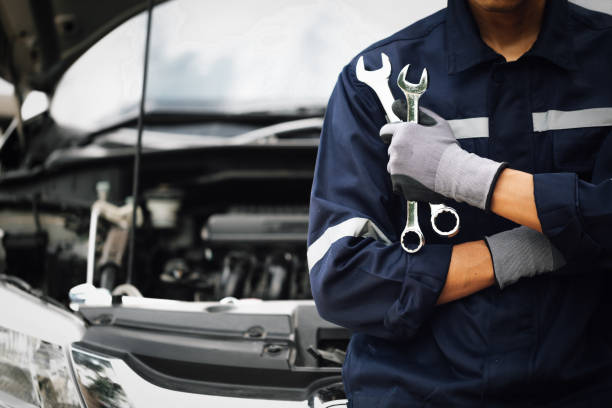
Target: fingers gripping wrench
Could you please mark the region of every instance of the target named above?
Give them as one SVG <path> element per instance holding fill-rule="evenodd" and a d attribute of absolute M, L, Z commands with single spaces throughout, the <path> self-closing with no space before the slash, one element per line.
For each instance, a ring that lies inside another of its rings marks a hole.
<path fill-rule="evenodd" d="M 356 68 L 357 79 L 371 87 L 378 97 L 384 109 L 388 122 L 400 121 L 391 108 L 394 101 L 388 82 L 391 71 L 391 66 L 388 56 L 381 52 L 382 66 L 379 70 L 367 71 L 364 65 L 363 57 L 359 58 Z M 418 224 L 418 207 L 417 202 L 407 201 L 407 221 L 401 236 L 401 246 L 406 252 L 414 253 L 420 250 L 424 244 L 424 236 Z M 457 233 L 459 226 L 459 218 L 454 209 L 441 204 L 430 204 L 431 210 L 431 221 L 433 229 L 440 235 L 447 236 L 452 236 Z M 416 122 L 418 117 L 418 99 L 427 87 L 427 73 L 425 69 L 418 85 L 411 84 L 405 80 L 405 75 L 409 66 L 406 66 L 398 78 L 398 86 L 401 78 L 402 85 L 399 86 L 406 93 L 408 108 L 407 120 Z M 436 217 L 445 212 L 449 212 L 454 216 L 456 223 L 449 232 L 440 230 L 436 224 Z"/>

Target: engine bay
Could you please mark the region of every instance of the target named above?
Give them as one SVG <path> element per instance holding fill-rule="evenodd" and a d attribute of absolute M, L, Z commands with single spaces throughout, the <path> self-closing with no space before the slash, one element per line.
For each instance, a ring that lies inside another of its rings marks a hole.
<path fill-rule="evenodd" d="M 41 174 L 0 180 L 2 247 L 0 266 L 2 273 L 20 278 L 45 295 L 67 305 L 69 289 L 90 279 L 95 287 L 108 289 L 111 293 L 187 301 L 216 301 L 226 298 L 255 298 L 267 300 L 295 300 L 311 298 L 306 257 L 306 240 L 308 220 L 308 199 L 318 140 L 314 139 L 315 131 L 306 138 L 272 143 L 238 146 L 221 146 L 144 152 L 141 179 L 142 190 L 139 202 L 134 253 L 134 268 L 130 286 L 138 290 L 125 292 L 131 225 L 131 157 L 121 148 L 108 148 L 104 155 L 92 159 L 85 148 L 66 149 L 61 155 L 51 156 Z"/>
<path fill-rule="evenodd" d="M 205 216 L 180 212 L 181 200 L 173 198 L 168 200 L 150 199 L 147 203 L 143 224 L 138 232 L 136 250 L 135 285 L 144 296 L 181 300 L 209 301 L 227 298 L 258 298 L 266 300 L 311 299 L 305 255 L 305 244 L 308 220 L 306 207 L 290 206 L 281 207 L 265 206 L 228 207 L 225 211 Z M 65 301 L 69 288 L 85 281 L 88 258 L 88 214 L 82 213 L 12 210 L 0 211 L 0 222 L 3 232 L 3 270 L 21 278 L 57 300 Z M 126 280 L 126 253 L 129 230 L 106 219 L 100 219 L 95 235 L 95 261 L 93 285 L 112 291 Z"/>
<path fill-rule="evenodd" d="M 350 335 L 348 330 L 321 319 L 312 300 L 306 254 L 309 200 L 321 121 L 312 126 L 295 128 L 289 138 L 269 137 L 259 129 L 264 138 L 243 143 L 143 151 L 140 176 L 140 191 L 134 224 L 131 191 L 133 176 L 133 149 L 124 146 L 99 144 L 69 147 L 51 154 L 41 167 L 0 175 L 0 280 L 9 281 L 42 301 L 72 308 L 89 325 L 78 349 L 128 361 L 131 368 L 157 386 L 166 387 L 170 376 L 178 389 L 198 393 L 232 394 L 237 389 L 241 397 L 306 399 L 322 386 L 332 399 L 344 398 L 339 375 Z M 134 251 L 130 252 L 129 238 L 135 230 Z M 131 279 L 128 266 L 130 254 L 134 257 Z M 98 303 L 97 295 L 103 291 L 105 299 Z"/>

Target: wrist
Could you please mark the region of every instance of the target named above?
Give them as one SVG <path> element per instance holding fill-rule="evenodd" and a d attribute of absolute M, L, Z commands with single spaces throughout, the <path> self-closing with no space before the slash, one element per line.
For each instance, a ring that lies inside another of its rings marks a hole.
<path fill-rule="evenodd" d="M 558 250 L 552 245 L 546 236 L 530 228 L 522 226 L 484 238 L 491 255 L 495 279 L 499 288 L 503 288 L 514 283 L 523 277 L 531 277 L 539 274 L 553 271 L 565 265 L 565 260 Z"/>
<path fill-rule="evenodd" d="M 498 181 L 502 174 L 505 169 L 508 168 L 508 163 L 502 161 L 496 172 L 490 185 L 485 204 L 484 210 L 491 211 L 491 206 L 495 189 Z"/>
<path fill-rule="evenodd" d="M 453 144 L 443 152 L 437 169 L 435 183 L 435 191 L 459 202 L 464 202 L 484 210 L 489 210 L 492 194 L 495 184 L 506 164 L 494 161 L 463 150 L 460 146 Z"/>
<path fill-rule="evenodd" d="M 539 213 L 535 203 L 534 178 L 531 174 L 508 168 L 501 172 L 499 178 L 492 188 L 490 207 L 490 211 L 514 222 L 531 228 L 537 231 L 542 231 L 542 227 L 539 218 Z"/>

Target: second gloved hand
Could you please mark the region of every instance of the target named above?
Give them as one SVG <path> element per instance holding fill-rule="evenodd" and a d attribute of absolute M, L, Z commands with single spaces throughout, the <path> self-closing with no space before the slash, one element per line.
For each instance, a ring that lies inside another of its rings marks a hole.
<path fill-rule="evenodd" d="M 524 277 L 532 277 L 540 274 L 554 271 L 564 266 L 566 262 L 563 256 L 544 235 L 527 227 L 523 226 L 502 232 L 484 238 L 490 251 L 494 269 L 495 279 L 500 289 L 512 284 Z"/>
<path fill-rule="evenodd" d="M 444 119 L 429 110 L 420 108 L 431 120 L 426 121 L 434 125 L 428 126 L 407 122 L 396 122 L 384 125 L 380 131 L 381 139 L 391 142 L 388 149 L 389 159 L 387 170 L 391 175 L 395 189 L 401 189 L 406 198 L 420 201 L 441 202 L 433 196 L 423 199 L 423 193 L 411 199 L 410 192 L 416 188 L 424 192 L 428 190 L 437 194 L 484 209 L 488 207 L 492 190 L 499 174 L 506 165 L 467 152 L 459 146 L 449 125 Z"/>

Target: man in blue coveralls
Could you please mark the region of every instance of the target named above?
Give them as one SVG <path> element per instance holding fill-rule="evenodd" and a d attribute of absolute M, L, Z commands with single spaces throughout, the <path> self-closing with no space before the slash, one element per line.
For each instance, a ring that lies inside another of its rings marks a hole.
<path fill-rule="evenodd" d="M 363 53 L 367 70 L 379 69 L 381 51 L 389 56 L 393 69 L 390 82 L 395 98 L 403 96 L 394 81 L 406 63 L 417 76 L 427 67 L 431 84 L 420 100 L 427 124 L 385 123 L 385 114 L 374 92 L 355 77 L 356 58 L 341 73 L 330 100 L 322 133 L 311 198 L 308 260 L 313 294 L 321 316 L 353 331 L 343 371 L 345 387 L 352 407 L 385 407 L 612 406 L 612 280 L 612 37 L 612 17 L 560 0 L 449 0 L 447 8 L 367 48 Z M 460 213 L 462 230 L 452 239 L 437 237 L 428 225 L 420 223 L 428 242 L 418 254 L 405 253 L 398 242 L 406 217 L 406 200 L 392 190 L 417 184 L 423 187 L 407 198 L 427 202 L 432 194 L 444 196 Z M 391 138 L 391 145 L 385 145 L 379 136 Z"/>

